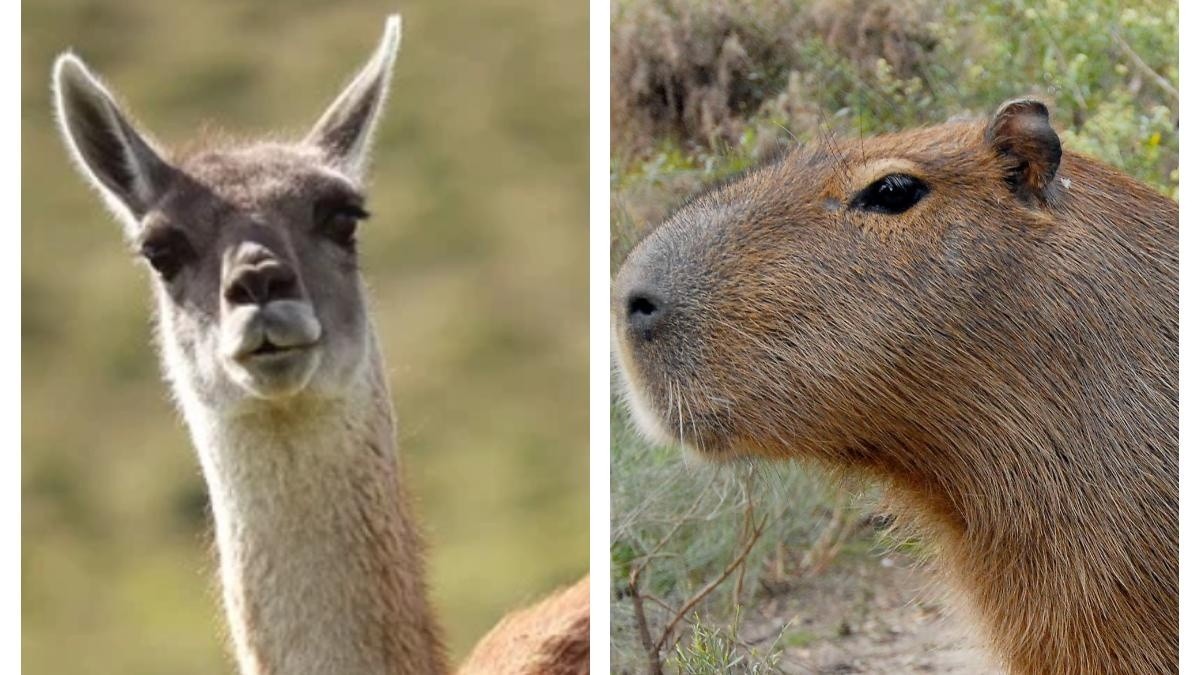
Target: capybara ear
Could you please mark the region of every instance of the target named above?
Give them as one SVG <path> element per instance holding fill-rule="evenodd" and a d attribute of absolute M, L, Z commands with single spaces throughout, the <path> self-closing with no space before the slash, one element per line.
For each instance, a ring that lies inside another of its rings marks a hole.
<path fill-rule="evenodd" d="M 985 140 L 998 154 L 1011 161 L 1006 178 L 1013 191 L 1022 199 L 1044 201 L 1049 187 L 1059 166 L 1062 152 L 1060 140 L 1050 123 L 1048 108 L 1041 102 L 1034 99 L 1017 99 L 1006 102 L 998 109 L 985 131 Z"/>

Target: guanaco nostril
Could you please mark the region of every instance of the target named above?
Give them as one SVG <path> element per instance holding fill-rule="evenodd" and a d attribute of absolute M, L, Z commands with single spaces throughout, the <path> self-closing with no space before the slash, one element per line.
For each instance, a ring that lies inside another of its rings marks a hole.
<path fill-rule="evenodd" d="M 269 262 L 243 268 L 236 273 L 226 289 L 225 297 L 228 302 L 235 305 L 263 305 L 277 300 L 300 299 L 298 280 L 294 273 L 287 267 L 276 262 Z"/>
<path fill-rule="evenodd" d="M 274 275 L 269 276 L 266 283 L 266 297 L 268 302 L 275 300 L 288 299 L 298 299 L 299 295 L 296 277 L 286 268 L 279 268 L 280 272 Z"/>
<path fill-rule="evenodd" d="M 233 305 L 248 305 L 256 303 L 255 294 L 253 290 L 242 279 L 238 279 L 227 285 L 224 294 L 226 301 Z"/>

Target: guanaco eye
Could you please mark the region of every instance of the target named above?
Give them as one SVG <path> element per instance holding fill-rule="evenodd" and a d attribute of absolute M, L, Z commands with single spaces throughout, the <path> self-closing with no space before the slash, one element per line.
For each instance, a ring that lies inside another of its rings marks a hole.
<path fill-rule="evenodd" d="M 877 180 L 858 193 L 851 202 L 852 207 L 875 213 L 898 214 L 908 210 L 922 199 L 929 191 L 929 187 L 918 178 L 904 174 L 891 174 Z"/>
<path fill-rule="evenodd" d="M 148 232 L 143 239 L 139 248 L 139 254 L 148 261 L 164 281 L 172 280 L 194 256 L 194 250 L 185 235 L 178 229 L 167 227 Z"/>
<path fill-rule="evenodd" d="M 339 200 L 335 201 L 319 202 L 315 207 L 315 221 L 320 232 L 337 245 L 350 251 L 354 251 L 356 244 L 356 235 L 359 222 L 368 218 L 370 214 L 357 203 Z"/>

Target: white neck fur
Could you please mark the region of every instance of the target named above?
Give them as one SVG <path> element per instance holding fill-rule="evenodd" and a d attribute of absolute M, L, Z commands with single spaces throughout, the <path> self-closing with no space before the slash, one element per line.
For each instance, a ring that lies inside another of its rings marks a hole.
<path fill-rule="evenodd" d="M 426 600 L 421 536 L 411 514 L 395 453 L 391 404 L 376 351 L 360 388 L 341 402 L 292 400 L 278 407 L 263 406 L 250 413 L 224 417 L 198 401 L 178 379 L 175 388 L 195 442 L 211 497 L 225 606 L 240 667 L 244 675 L 310 674 L 440 673 L 446 671 L 440 633 Z"/>

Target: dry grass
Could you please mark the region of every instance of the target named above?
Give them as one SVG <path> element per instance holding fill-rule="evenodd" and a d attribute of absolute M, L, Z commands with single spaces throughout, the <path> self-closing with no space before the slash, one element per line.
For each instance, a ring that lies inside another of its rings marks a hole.
<path fill-rule="evenodd" d="M 918 76 L 935 41 L 920 20 L 922 13 L 913 1 L 831 0 L 808 4 L 782 0 L 720 0 L 706 4 L 683 0 L 654 0 L 646 2 L 619 2 L 614 5 L 611 80 L 612 132 L 614 154 L 636 158 L 645 156 L 663 139 L 672 139 L 686 148 L 716 148 L 738 142 L 749 119 L 787 87 L 790 77 L 814 71 L 813 49 L 826 49 L 866 72 L 873 72 L 881 58 L 899 78 Z"/>

